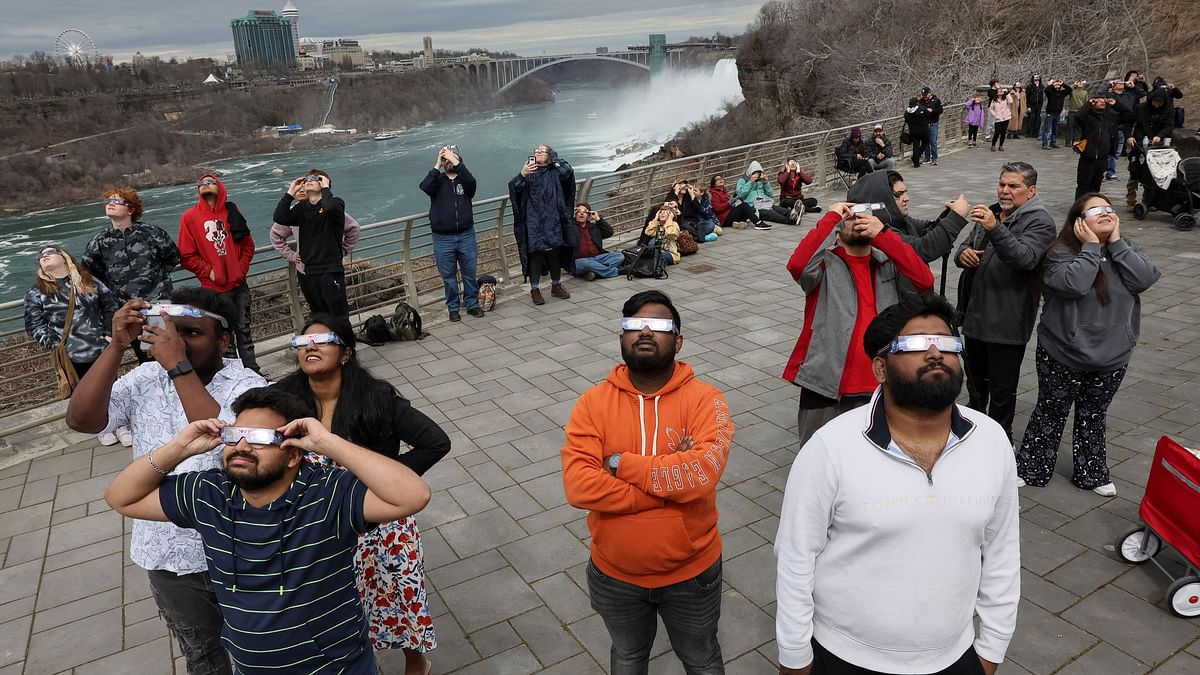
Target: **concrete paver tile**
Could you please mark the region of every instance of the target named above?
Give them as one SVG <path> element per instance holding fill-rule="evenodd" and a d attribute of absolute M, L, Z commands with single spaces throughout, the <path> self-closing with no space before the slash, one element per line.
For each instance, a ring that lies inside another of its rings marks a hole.
<path fill-rule="evenodd" d="M 1127 571 L 1128 565 L 1105 555 L 1089 550 L 1056 569 L 1044 577 L 1049 581 L 1079 596 L 1086 596 Z"/>
<path fill-rule="evenodd" d="M 1079 596 L 1025 569 L 1021 569 L 1021 593 L 1022 597 L 1049 612 L 1055 614 L 1062 611 L 1079 600 Z"/>
<path fill-rule="evenodd" d="M 482 658 L 486 658 L 515 647 L 523 642 L 508 622 L 501 622 L 471 633 L 469 638 Z"/>
<path fill-rule="evenodd" d="M 726 488 L 717 490 L 717 503 L 719 515 L 718 525 L 721 532 L 731 531 L 762 519 L 771 515 L 771 513 L 733 489 Z"/>
<path fill-rule="evenodd" d="M 518 522 L 527 534 L 534 534 L 561 525 L 568 525 L 572 523 L 583 522 L 586 518 L 586 512 L 565 504 L 522 519 Z"/>
<path fill-rule="evenodd" d="M 84 517 L 51 527 L 47 551 L 48 556 L 91 544 L 120 537 L 123 525 L 121 515 L 111 510 L 104 513 Z M 86 507 L 84 503 L 71 509 Z"/>
<path fill-rule="evenodd" d="M 512 485 L 491 493 L 505 511 L 516 520 L 544 511 L 544 507 L 534 499 L 519 485 Z"/>
<path fill-rule="evenodd" d="M 427 572 L 427 577 L 439 591 L 444 591 L 453 586 L 508 566 L 508 562 L 493 548 L 477 555 L 448 564 Z"/>
<path fill-rule="evenodd" d="M 39 479 L 71 473 L 81 470 L 91 471 L 91 450 L 74 452 L 64 455 L 41 457 L 31 462 L 27 480 L 32 481 Z"/>
<path fill-rule="evenodd" d="M 21 496 L 19 507 L 26 507 L 45 502 L 54 500 L 57 489 L 58 476 L 51 476 L 44 478 L 30 481 L 25 484 Z M 55 508 L 63 508 L 63 506 L 58 506 Z"/>
<path fill-rule="evenodd" d="M 36 595 L 32 593 L 28 594 L 30 595 L 0 604 L 0 624 L 5 623 L 23 617 L 32 615 L 34 610 L 34 605 L 36 601 Z"/>
<path fill-rule="evenodd" d="M 735 590 L 727 589 L 722 594 L 722 607 L 718 633 L 723 656 L 726 661 L 743 654 L 753 654 L 754 650 L 775 639 L 775 622 L 773 617 L 765 613 L 750 601 Z"/>
<path fill-rule="evenodd" d="M 439 529 L 442 535 L 458 556 L 465 558 L 523 537 L 526 532 L 502 509 L 496 508 L 442 525 Z"/>
<path fill-rule="evenodd" d="M 4 557 L 4 568 L 27 562 L 40 559 L 45 556 L 47 538 L 49 534 L 49 527 L 25 533 L 13 537 L 9 540 L 7 551 Z"/>
<path fill-rule="evenodd" d="M 1153 671 L 1154 675 L 1186 675 L 1200 672 L 1200 659 L 1185 652 L 1176 655 L 1160 666 Z"/>
<path fill-rule="evenodd" d="M 0 624 L 0 666 L 5 666 L 23 661 L 26 657 L 26 647 L 28 642 L 32 617 L 26 616 Z"/>
<path fill-rule="evenodd" d="M 471 665 L 459 671 L 464 675 L 491 675 L 497 673 L 502 673 L 514 675 L 523 675 L 536 672 L 541 669 L 541 665 L 527 646 L 521 645 Z"/>
<path fill-rule="evenodd" d="M 776 560 L 771 546 L 761 546 L 740 556 L 725 561 L 723 568 L 723 580 L 756 605 L 760 607 L 775 599 L 776 568 Z"/>
<path fill-rule="evenodd" d="M 540 599 L 512 568 L 506 567 L 499 570 L 470 580 L 456 586 L 439 590 L 444 600 L 454 616 L 468 633 L 515 616 L 541 605 Z"/>
<path fill-rule="evenodd" d="M 480 485 L 472 481 L 449 489 L 449 493 L 459 505 L 467 515 L 472 515 L 495 508 L 498 503 Z"/>
<path fill-rule="evenodd" d="M 531 586 L 547 606 L 558 618 L 564 624 L 574 623 L 594 613 L 586 589 L 581 589 L 569 575 L 564 573 L 559 573 L 534 582 Z"/>
<path fill-rule="evenodd" d="M 30 673 L 56 673 L 120 651 L 122 647 L 122 622 L 120 609 L 113 609 L 87 620 L 71 623 L 43 632 L 33 634 L 30 639 L 26 668 Z M 65 644 L 71 645 L 71 649 L 62 649 Z"/>
<path fill-rule="evenodd" d="M 1038 574 L 1045 574 L 1085 551 L 1084 547 L 1053 532 L 1033 526 L 1026 525 L 1020 528 L 1020 544 L 1022 567 Z"/>
<path fill-rule="evenodd" d="M 110 589 L 120 589 L 122 584 L 122 556 L 117 553 L 42 575 L 41 587 L 36 607 L 39 612 L 71 602 L 90 597 Z"/>
<path fill-rule="evenodd" d="M 36 613 L 32 632 L 37 633 L 98 614 L 113 609 L 119 609 L 122 605 L 121 588 L 113 588 L 81 599 L 44 610 L 40 610 Z"/>
<path fill-rule="evenodd" d="M 53 506 L 52 502 L 46 502 L 32 506 L 9 511 L 4 513 L 0 513 L 0 539 L 6 539 L 16 535 L 48 527 L 50 522 Z"/>
<path fill-rule="evenodd" d="M 144 643 L 113 655 L 84 664 L 76 668 L 75 675 L 125 675 L 136 672 L 140 675 L 172 675 L 169 638 L 161 637 L 156 640 Z"/>
<path fill-rule="evenodd" d="M 1106 586 L 1062 614 L 1063 618 L 1098 637 L 1120 650 L 1147 664 L 1158 663 L 1194 640 L 1200 633 L 1200 627 L 1194 623 L 1180 620 L 1159 607 L 1148 605 L 1132 595 L 1112 586 Z"/>
<path fill-rule="evenodd" d="M 536 581 L 560 572 L 573 565 L 587 561 L 589 554 L 588 548 L 581 544 L 575 536 L 560 526 L 518 540 L 500 547 L 500 551 L 511 564 L 514 569 L 528 582 Z"/>
<path fill-rule="evenodd" d="M 0 605 L 36 594 L 38 588 L 41 565 L 41 560 L 33 560 L 29 562 L 9 566 L 0 571 Z"/>
<path fill-rule="evenodd" d="M 542 675 L 605 675 L 606 671 L 587 653 L 581 653 L 554 665 L 544 670 L 540 671 Z"/>

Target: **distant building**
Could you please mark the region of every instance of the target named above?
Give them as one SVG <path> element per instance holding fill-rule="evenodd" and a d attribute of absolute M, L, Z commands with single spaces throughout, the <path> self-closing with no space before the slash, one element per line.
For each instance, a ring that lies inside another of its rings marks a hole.
<path fill-rule="evenodd" d="M 368 63 L 366 55 L 363 51 L 358 40 L 345 38 L 334 38 L 306 37 L 301 40 L 301 51 L 304 56 L 314 58 L 316 67 L 326 67 L 330 65 L 345 68 L 348 60 L 350 69 L 357 69 L 365 67 Z M 308 60 L 301 61 L 302 67 L 307 68 Z"/>
<path fill-rule="evenodd" d="M 293 42 L 297 56 L 299 55 L 300 37 L 298 26 L 298 21 L 300 13 L 293 3 L 289 0 L 282 9 L 280 14 L 290 22 Z"/>
<path fill-rule="evenodd" d="M 136 51 L 132 58 L 132 66 L 134 70 L 141 70 L 145 65 L 145 58 L 140 51 Z"/>
<path fill-rule="evenodd" d="M 432 67 L 434 64 L 434 53 L 432 37 L 426 35 L 423 39 L 423 67 Z"/>
<path fill-rule="evenodd" d="M 293 25 L 289 20 L 272 11 L 258 10 L 249 10 L 245 17 L 236 18 L 231 21 L 235 50 L 240 67 L 265 67 L 278 63 L 294 67 L 297 49 L 293 39 Z"/>

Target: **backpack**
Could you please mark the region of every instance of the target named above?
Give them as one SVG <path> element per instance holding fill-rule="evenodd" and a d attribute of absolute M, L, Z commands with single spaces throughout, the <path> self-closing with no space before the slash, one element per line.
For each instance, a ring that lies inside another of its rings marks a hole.
<path fill-rule="evenodd" d="M 422 330 L 422 321 L 418 312 L 412 306 L 402 301 L 397 306 L 387 325 L 393 339 L 399 341 L 406 341 L 419 340 L 425 336 Z"/>
<path fill-rule="evenodd" d="M 379 346 L 393 340 L 392 334 L 388 327 L 387 321 L 382 315 L 376 314 L 367 319 L 362 329 L 356 336 L 357 340 L 373 346 Z"/>
<path fill-rule="evenodd" d="M 480 307 L 485 311 L 492 311 L 496 305 L 497 287 L 497 278 L 491 275 L 480 275 L 477 280 L 478 284 L 478 298 Z"/>
<path fill-rule="evenodd" d="M 636 278 L 653 278 L 658 279 L 667 278 L 667 273 L 661 247 L 656 241 L 648 245 L 639 245 L 622 251 L 625 259 L 622 269 L 629 280 Z"/>

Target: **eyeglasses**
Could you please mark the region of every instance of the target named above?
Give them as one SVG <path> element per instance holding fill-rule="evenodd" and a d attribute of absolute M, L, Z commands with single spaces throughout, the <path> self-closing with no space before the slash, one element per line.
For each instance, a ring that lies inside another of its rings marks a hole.
<path fill-rule="evenodd" d="M 104 200 L 104 205 L 109 205 L 128 206 L 128 201 L 120 197 L 110 197 Z"/>
<path fill-rule="evenodd" d="M 244 438 L 251 447 L 280 446 L 286 438 L 274 429 L 226 426 L 221 429 L 220 440 L 228 446 L 236 445 Z"/>
<path fill-rule="evenodd" d="M 228 321 L 223 317 L 217 314 L 188 305 L 172 304 L 161 303 L 153 305 L 149 308 L 139 310 L 143 316 L 148 316 L 152 315 L 157 316 L 164 312 L 169 316 L 173 318 L 183 317 L 194 318 L 201 318 L 206 317 L 211 318 L 219 322 L 223 328 L 228 329 Z"/>
<path fill-rule="evenodd" d="M 549 154 L 549 151 L 544 149 L 535 149 L 533 154 Z"/>
<path fill-rule="evenodd" d="M 622 331 L 641 331 L 648 327 L 652 332 L 674 333 L 678 332 L 675 323 L 672 319 L 636 317 L 624 317 L 621 322 Z"/>
<path fill-rule="evenodd" d="M 53 248 L 46 248 L 39 252 L 37 257 L 39 261 L 40 260 L 49 257 L 53 255 L 60 255 L 63 253 L 59 249 Z"/>
<path fill-rule="evenodd" d="M 908 194 L 908 190 L 902 190 L 900 191 L 896 191 L 892 192 L 893 197 L 897 199 L 898 199 L 907 194 Z"/>
<path fill-rule="evenodd" d="M 334 333 L 315 333 L 311 334 L 300 335 L 292 337 L 290 343 L 292 349 L 300 349 L 309 344 L 317 345 L 321 345 L 330 343 L 344 346 L 344 342 Z"/>
<path fill-rule="evenodd" d="M 1098 216 L 1106 213 L 1115 214 L 1116 212 L 1114 208 L 1110 205 L 1099 205 L 1086 209 L 1083 213 L 1083 218 L 1090 218 Z"/>
<path fill-rule="evenodd" d="M 210 177 L 206 177 L 199 180 L 198 183 L 199 186 L 211 185 L 215 185 L 219 182 L 214 178 Z"/>
<path fill-rule="evenodd" d="M 304 183 L 314 182 L 318 182 L 317 183 L 321 182 L 322 177 L 318 175 L 309 175 L 304 177 Z"/>
<path fill-rule="evenodd" d="M 936 346 L 939 352 L 950 353 L 962 353 L 964 349 L 964 343 L 961 337 L 942 335 L 909 335 L 907 336 L 898 336 L 894 341 L 877 352 L 877 356 L 887 353 L 908 352 L 922 352 Z"/>

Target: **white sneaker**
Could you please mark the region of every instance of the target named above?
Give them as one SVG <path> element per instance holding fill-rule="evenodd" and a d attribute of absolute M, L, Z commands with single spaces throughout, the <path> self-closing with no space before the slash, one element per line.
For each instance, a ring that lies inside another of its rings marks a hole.
<path fill-rule="evenodd" d="M 103 446 L 111 446 L 118 443 L 118 438 L 114 433 L 108 432 L 97 434 L 97 441 Z"/>
<path fill-rule="evenodd" d="M 131 447 L 133 443 L 132 432 L 126 427 L 118 427 L 115 431 L 115 435 L 122 445 L 126 447 Z"/>
<path fill-rule="evenodd" d="M 1115 485 L 1111 482 L 1108 483 L 1092 489 L 1092 491 L 1097 494 L 1106 497 L 1112 497 L 1116 496 L 1117 492 Z"/>
<path fill-rule="evenodd" d="M 1018 476 L 1016 480 L 1017 486 L 1019 488 L 1025 487 L 1028 485 L 1027 484 L 1023 479 Z"/>

